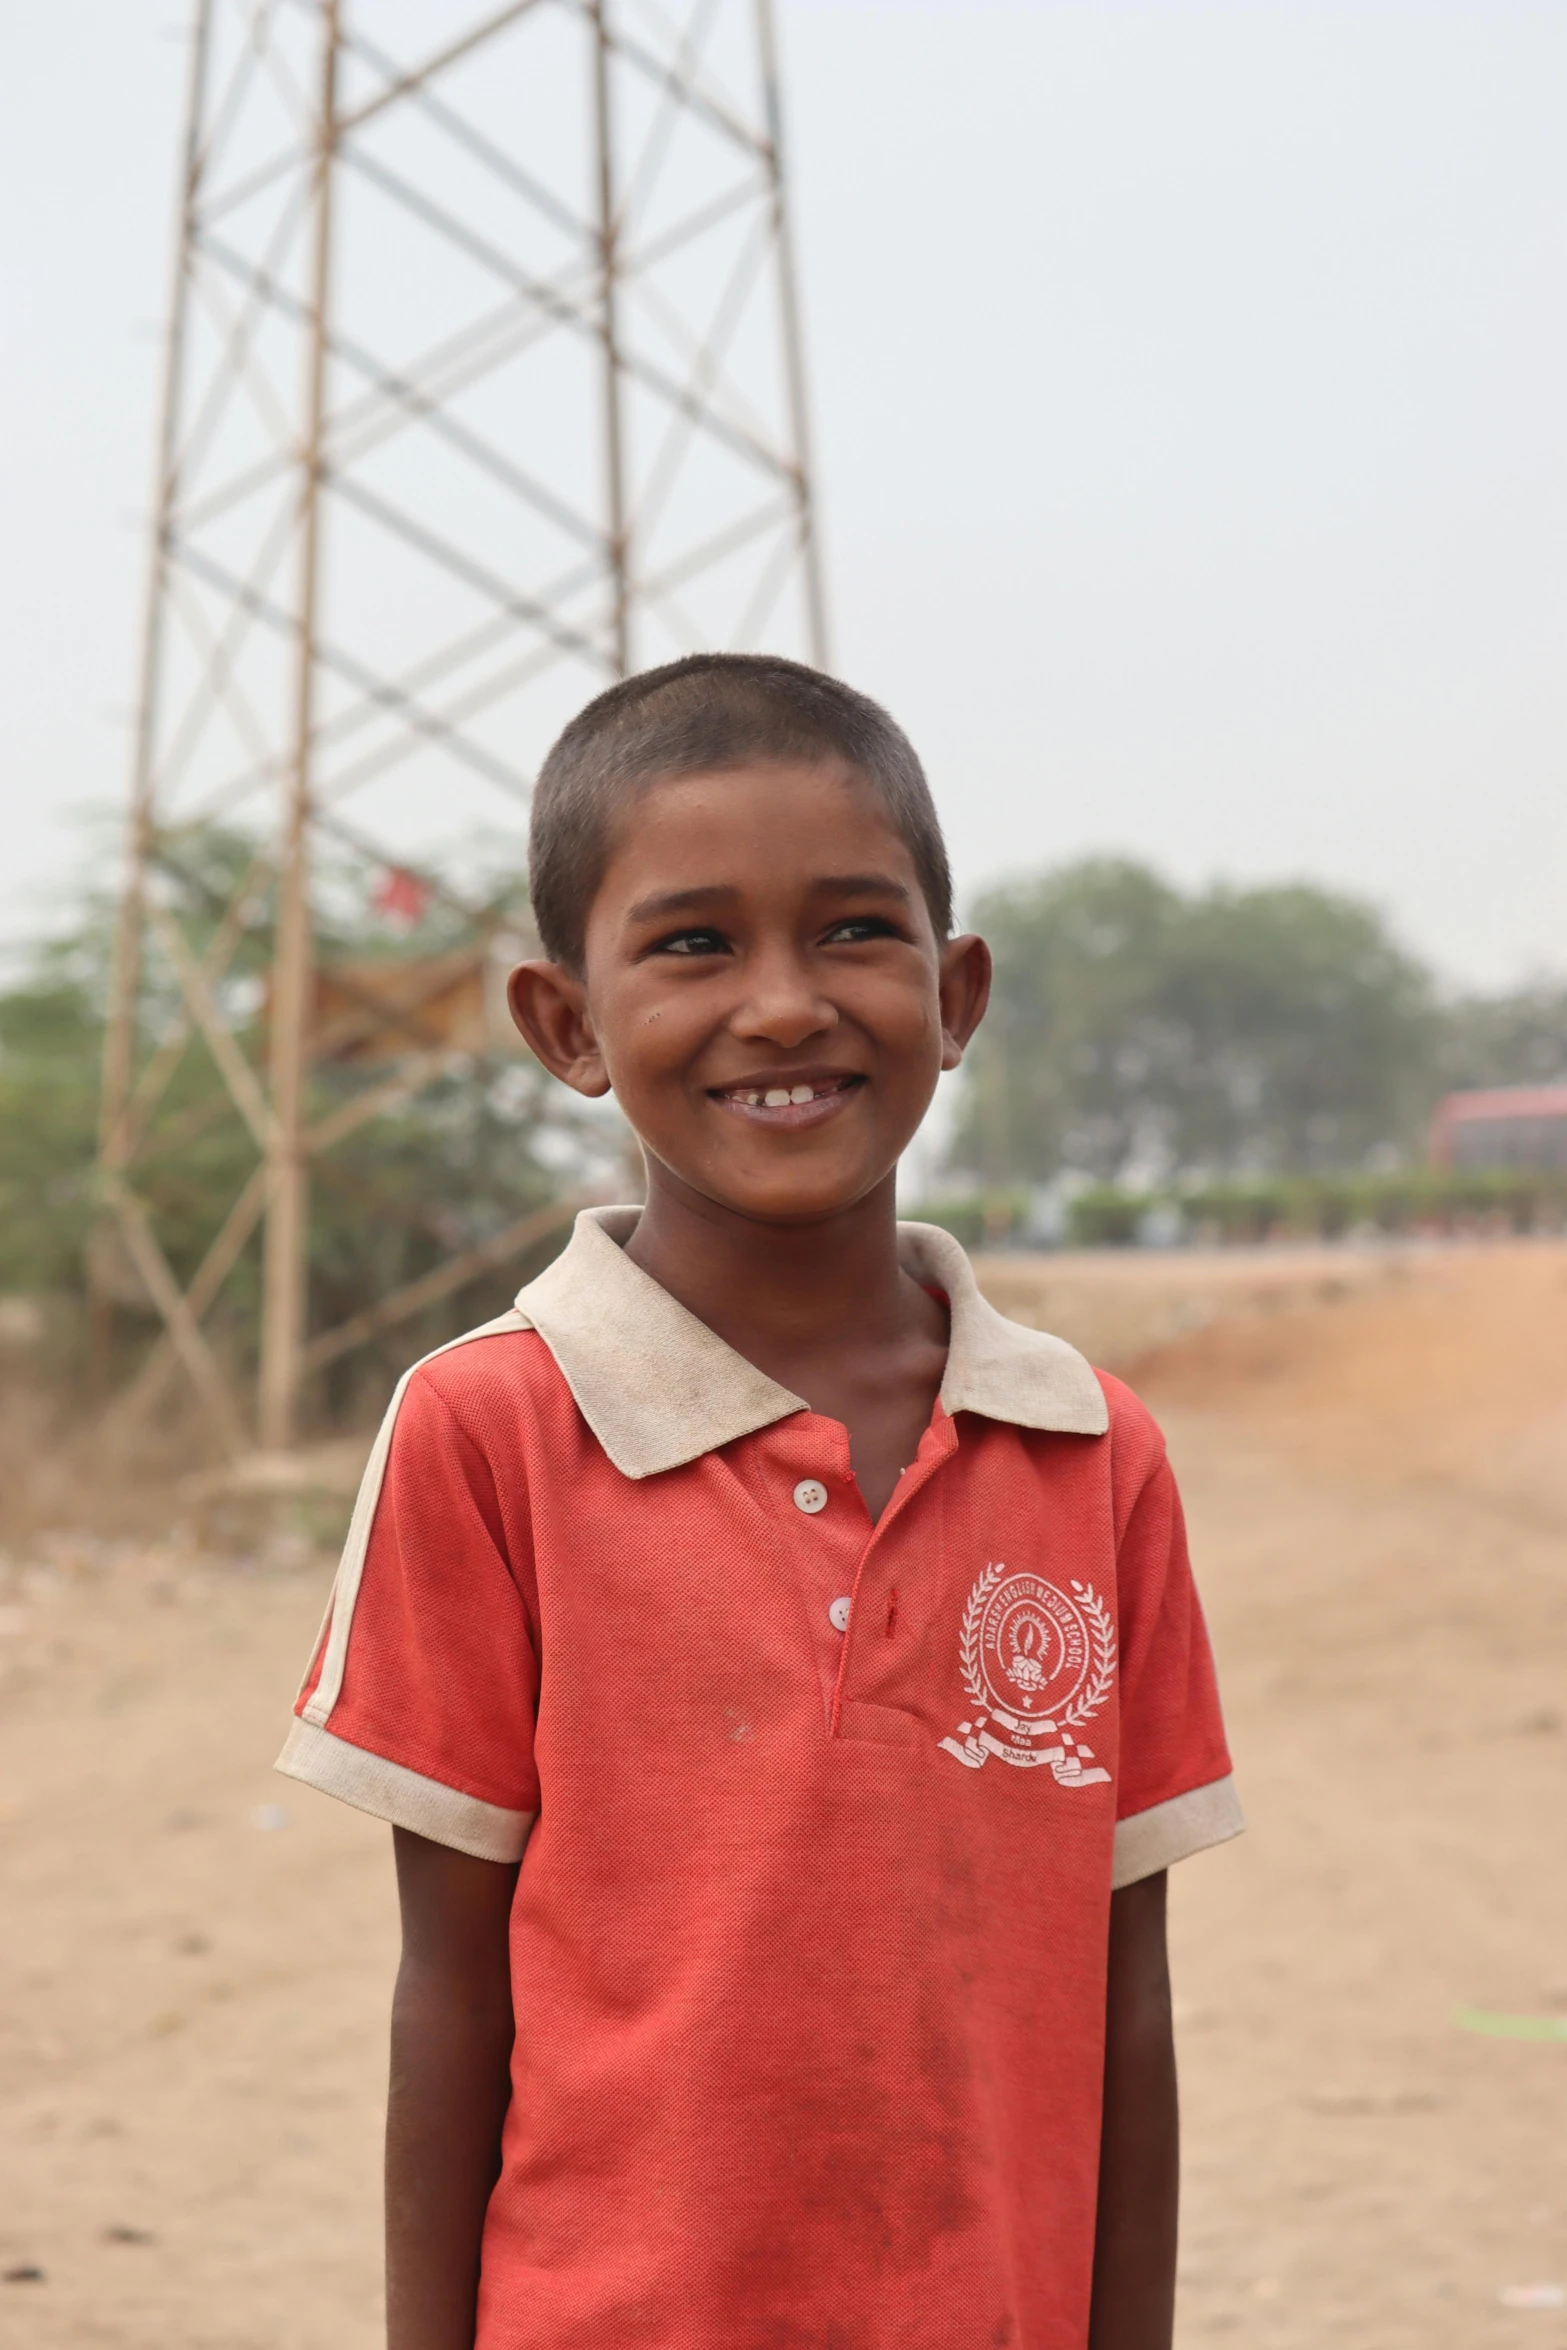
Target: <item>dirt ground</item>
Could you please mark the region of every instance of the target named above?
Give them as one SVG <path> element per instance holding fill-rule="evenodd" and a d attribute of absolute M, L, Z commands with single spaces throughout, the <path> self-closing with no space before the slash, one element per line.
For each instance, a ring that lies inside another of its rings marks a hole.
<path fill-rule="evenodd" d="M 993 1261 L 985 1277 L 1008 1310 L 1062 1327 L 1134 1374 L 1169 1430 L 1214 1631 L 1251 1833 L 1177 1871 L 1173 1902 L 1187 2152 L 1181 2350 L 1224 2337 L 1265 2350 L 1567 2350 L 1567 2039 L 1488 2037 L 1460 2027 L 1462 2009 L 1567 2022 L 1567 1688 L 1567 1243 L 1397 1253 Z M 8 1563 L 0 1598 L 0 2343 L 55 2350 L 370 2350 L 378 2338 L 378 2131 L 394 1922 L 385 1830 L 268 1771 L 329 1569 L 282 1546 L 248 1559 L 210 1555 L 189 1536 L 109 1541 L 72 1533 L 70 1511 Z"/>

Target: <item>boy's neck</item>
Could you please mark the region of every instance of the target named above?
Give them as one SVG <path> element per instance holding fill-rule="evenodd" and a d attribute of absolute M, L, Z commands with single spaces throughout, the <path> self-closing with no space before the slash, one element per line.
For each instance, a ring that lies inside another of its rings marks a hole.
<path fill-rule="evenodd" d="M 767 1223 L 738 1214 L 697 1192 L 655 1164 L 650 1166 L 647 1204 L 626 1249 L 629 1257 L 737 1352 L 788 1385 L 787 1365 L 894 1344 L 929 1311 L 931 1302 L 898 1264 L 894 1175 L 890 1175 L 871 1194 L 830 1217 L 804 1224 Z"/>

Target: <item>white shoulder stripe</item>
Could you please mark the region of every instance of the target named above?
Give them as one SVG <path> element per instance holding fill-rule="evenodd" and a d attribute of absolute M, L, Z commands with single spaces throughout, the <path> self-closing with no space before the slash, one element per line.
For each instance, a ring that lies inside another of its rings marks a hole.
<path fill-rule="evenodd" d="M 322 1729 L 327 1723 L 341 1693 L 350 1632 L 375 1513 L 384 1480 L 396 1418 L 411 1378 L 425 1363 L 479 1338 L 531 1329 L 529 1318 L 515 1308 L 436 1349 L 402 1374 L 380 1428 L 360 1486 L 346 1542 L 328 1604 L 329 1633 L 316 1689 L 299 1717 L 302 1722 Z"/>

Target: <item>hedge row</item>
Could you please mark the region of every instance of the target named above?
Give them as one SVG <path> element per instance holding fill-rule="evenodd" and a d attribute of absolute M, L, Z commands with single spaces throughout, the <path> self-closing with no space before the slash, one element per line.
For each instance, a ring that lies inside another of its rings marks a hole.
<path fill-rule="evenodd" d="M 1051 1233 L 1030 1193 L 1001 1190 L 926 1204 L 913 1212 L 923 1220 L 938 1223 L 971 1248 L 1038 1245 L 1048 1237 L 1072 1247 L 1235 1244 L 1381 1237 L 1526 1234 L 1567 1230 L 1567 1170 L 1468 1172 L 1421 1169 L 1390 1174 L 1296 1177 L 1227 1182 L 1168 1191 L 1139 1191 L 1104 1185 L 1086 1189 L 1062 1204 L 1060 1230 Z"/>

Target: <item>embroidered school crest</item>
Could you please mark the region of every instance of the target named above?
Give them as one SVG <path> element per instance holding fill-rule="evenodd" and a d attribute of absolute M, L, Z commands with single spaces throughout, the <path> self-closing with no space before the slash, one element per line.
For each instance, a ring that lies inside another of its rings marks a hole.
<path fill-rule="evenodd" d="M 938 1744 L 968 1768 L 981 1768 L 992 1755 L 1018 1768 L 1050 1767 L 1059 1785 L 1078 1787 L 1109 1781 L 1110 1773 L 1094 1763 L 1093 1750 L 1072 1735 L 1101 1709 L 1112 1687 L 1117 1656 L 1116 1631 L 1104 1602 L 1090 1586 L 1072 1580 L 1069 1593 L 1034 1573 L 1009 1574 L 1003 1563 L 988 1565 L 973 1586 L 961 1623 L 960 1662 L 964 1684 L 975 1706 L 974 1718 L 961 1724 Z"/>

